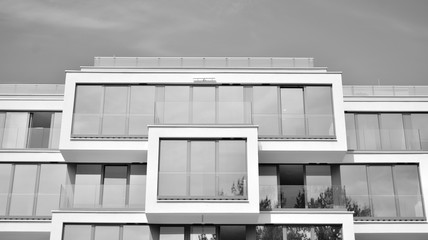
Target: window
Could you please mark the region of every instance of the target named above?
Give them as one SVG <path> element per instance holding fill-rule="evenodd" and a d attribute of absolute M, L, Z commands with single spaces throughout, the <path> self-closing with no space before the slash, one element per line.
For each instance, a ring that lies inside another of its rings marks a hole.
<path fill-rule="evenodd" d="M 51 210 L 58 208 L 59 204 L 61 185 L 65 183 L 66 175 L 66 164 L 0 164 L 0 215 L 4 216 L 19 217 L 30 217 L 34 216 L 41 217 L 46 217 L 51 215 Z"/>
<path fill-rule="evenodd" d="M 428 114 L 410 113 L 346 113 L 346 122 L 348 146 L 349 149 L 364 150 L 428 150 L 428 128 L 426 122 L 428 122 Z"/>
<path fill-rule="evenodd" d="M 62 198 L 63 200 L 61 208 L 122 208 L 126 207 L 133 208 L 144 208 L 145 202 L 145 192 L 146 170 L 146 166 L 138 164 L 126 165 L 111 165 L 89 164 L 78 164 L 75 169 L 76 173 L 74 183 L 74 185 L 68 186 L 64 189 Z"/>
<path fill-rule="evenodd" d="M 246 140 L 167 140 L 165 139 L 160 141 L 160 149 L 158 199 L 209 199 L 213 198 L 218 199 L 246 199 L 247 195 Z"/>
<path fill-rule="evenodd" d="M 35 148 L 49 148 L 54 149 L 58 148 L 59 142 L 59 137 L 62 113 L 48 112 L 0 112 L 0 144 L 1 148 L 10 149 Z"/>
<path fill-rule="evenodd" d="M 151 239 L 151 234 L 149 226 L 145 225 L 95 225 L 69 224 L 65 224 L 63 230 L 63 240 L 77 240 L 75 239 L 84 240 L 147 240 Z"/>
<path fill-rule="evenodd" d="M 78 85 L 76 89 L 73 119 L 72 136 L 78 137 L 85 136 L 93 136 L 97 137 L 106 136 L 142 136 L 147 135 L 147 125 L 154 123 L 155 86 L 144 86 L 108 85 L 104 86 L 100 85 Z"/>
<path fill-rule="evenodd" d="M 252 124 L 259 125 L 259 133 L 260 137 L 291 138 L 334 138 L 335 136 L 331 86 L 292 86 L 282 85 L 260 86 L 226 85 L 165 85 L 161 86 L 139 85 L 77 85 L 73 119 L 72 137 L 141 137 L 147 135 L 147 125 L 154 124 Z"/>
<path fill-rule="evenodd" d="M 281 225 L 267 226 L 260 225 L 256 227 L 256 240 L 278 240 L 301 239 L 321 239 L 342 240 L 342 227 L 339 225 L 293 225 L 285 226 Z"/>

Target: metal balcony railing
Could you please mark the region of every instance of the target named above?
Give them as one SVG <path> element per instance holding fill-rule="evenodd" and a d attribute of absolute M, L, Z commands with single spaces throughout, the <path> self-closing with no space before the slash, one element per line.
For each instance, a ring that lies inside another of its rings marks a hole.
<path fill-rule="evenodd" d="M 343 96 L 428 96 L 428 86 L 384 86 L 380 85 L 376 86 L 376 85 L 371 86 L 361 85 L 347 85 L 343 86 Z"/>

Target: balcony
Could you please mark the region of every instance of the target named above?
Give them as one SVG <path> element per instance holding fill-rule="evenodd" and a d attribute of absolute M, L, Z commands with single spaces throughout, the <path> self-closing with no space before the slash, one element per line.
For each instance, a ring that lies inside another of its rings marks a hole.
<path fill-rule="evenodd" d="M 63 210 L 66 209 L 87 209 L 96 210 L 127 209 L 133 209 L 144 210 L 145 206 L 145 185 L 134 184 L 136 185 L 64 185 L 61 187 L 60 200 L 60 204 L 59 208 Z"/>
<path fill-rule="evenodd" d="M 267 211 L 285 209 L 337 209 L 342 210 L 346 209 L 345 195 L 342 186 L 323 186 L 315 185 L 311 186 L 305 185 L 265 185 L 260 187 L 260 211 Z"/>

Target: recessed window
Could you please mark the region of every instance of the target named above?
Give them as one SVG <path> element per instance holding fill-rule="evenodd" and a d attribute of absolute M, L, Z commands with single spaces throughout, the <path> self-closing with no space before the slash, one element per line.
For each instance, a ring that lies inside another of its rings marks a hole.
<path fill-rule="evenodd" d="M 247 199 L 247 179 L 246 140 L 160 140 L 160 147 L 158 199 L 165 199 Z"/>

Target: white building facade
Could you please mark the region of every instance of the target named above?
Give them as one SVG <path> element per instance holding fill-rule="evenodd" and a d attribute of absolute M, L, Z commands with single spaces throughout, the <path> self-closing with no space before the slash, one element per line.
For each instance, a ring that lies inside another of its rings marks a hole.
<path fill-rule="evenodd" d="M 428 239 L 427 207 L 428 174 L 428 86 L 342 86 L 342 73 L 315 66 L 312 58 L 142 58 L 96 57 L 94 66 L 83 67 L 79 70 L 66 72 L 65 85 L 22 85 L 0 84 L 0 239 L 67 240 L 81 239 L 88 240 L 164 240 L 175 239 L 208 240 L 247 239 L 251 240 L 338 239 L 348 240 L 395 239 Z"/>

